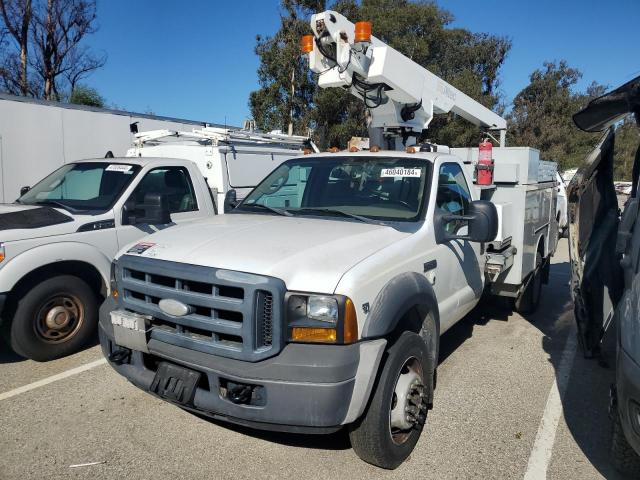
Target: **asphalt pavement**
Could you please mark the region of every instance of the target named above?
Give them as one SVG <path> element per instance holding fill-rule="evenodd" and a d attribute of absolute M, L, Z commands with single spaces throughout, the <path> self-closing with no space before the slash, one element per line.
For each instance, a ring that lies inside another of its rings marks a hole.
<path fill-rule="evenodd" d="M 350 478 L 514 479 L 523 478 L 578 479 L 619 478 L 608 463 L 610 427 L 607 416 L 608 390 L 614 371 L 603 362 L 583 359 L 576 342 L 569 288 L 568 244 L 563 239 L 553 260 L 549 285 L 544 286 L 541 308 L 528 319 L 486 301 L 442 337 L 435 404 L 419 443 L 410 458 L 396 471 L 384 471 L 360 461 L 351 449 L 346 433 L 318 436 L 267 433 L 210 421 L 186 412 L 142 392 L 100 362 L 101 352 L 97 345 L 68 358 L 43 364 L 21 359 L 3 347 L 0 357 L 0 479 L 88 478 L 97 479 L 231 478 L 235 479 L 298 478 Z M 610 349 L 604 358 L 613 364 Z"/>

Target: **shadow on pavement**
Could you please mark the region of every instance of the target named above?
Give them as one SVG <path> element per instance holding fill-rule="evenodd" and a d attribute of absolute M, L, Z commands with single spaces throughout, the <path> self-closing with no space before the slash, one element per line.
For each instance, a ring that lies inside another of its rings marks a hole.
<path fill-rule="evenodd" d="M 0 339 L 0 364 L 7 364 L 18 363 L 30 360 L 26 358 L 21 356 L 13 351 L 4 339 Z M 94 347 L 99 344 L 99 340 L 97 335 L 88 342 L 76 353 L 84 351 Z"/>
<path fill-rule="evenodd" d="M 608 479 L 620 479 L 625 478 L 614 469 L 609 460 L 609 450 L 611 438 L 611 424 L 608 416 L 609 394 L 609 387 L 615 380 L 615 340 L 615 334 L 610 331 L 604 340 L 602 349 L 604 361 L 600 362 L 595 359 L 585 359 L 578 344 L 565 394 L 562 400 L 564 420 L 575 442 L 586 458 L 598 472 Z M 560 381 L 558 370 L 569 333 L 575 336 L 573 306 L 569 288 L 570 274 L 570 263 L 566 262 L 552 264 L 549 284 L 544 286 L 540 309 L 535 313 L 525 317 L 544 334 L 542 346 L 555 370 L 559 385 Z M 558 437 L 556 437 L 555 453 L 559 452 Z M 551 470 L 554 466 L 552 457 Z"/>

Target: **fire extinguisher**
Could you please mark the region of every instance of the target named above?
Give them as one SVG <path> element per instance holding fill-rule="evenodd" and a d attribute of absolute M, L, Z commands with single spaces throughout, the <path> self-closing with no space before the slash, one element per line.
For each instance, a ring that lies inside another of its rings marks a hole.
<path fill-rule="evenodd" d="M 493 185 L 493 175 L 494 163 L 492 157 L 492 144 L 488 139 L 484 139 L 479 145 L 479 153 L 478 162 L 476 166 L 476 183 L 479 185 Z"/>

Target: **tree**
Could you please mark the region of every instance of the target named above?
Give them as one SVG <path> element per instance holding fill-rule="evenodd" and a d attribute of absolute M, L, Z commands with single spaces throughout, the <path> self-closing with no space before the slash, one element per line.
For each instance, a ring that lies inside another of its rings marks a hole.
<path fill-rule="evenodd" d="M 68 102 L 72 104 L 84 105 L 103 108 L 105 105 L 105 99 L 100 95 L 96 89 L 85 85 L 77 85 L 72 91 Z"/>
<path fill-rule="evenodd" d="M 87 36 L 96 31 L 96 0 L 0 0 L 0 32 L 4 29 L 13 40 L 13 48 L 0 49 L 0 86 L 11 93 L 32 96 L 49 100 L 63 100 L 69 96 L 79 82 L 96 69 L 104 65 L 107 56 L 94 54 L 82 43 Z"/>
<path fill-rule="evenodd" d="M 0 12 L 2 16 L 3 27 L 0 31 L 4 32 L 4 36 L 10 36 L 17 44 L 19 51 L 19 62 L 16 61 L 15 55 L 8 55 L 1 70 L 3 79 L 5 79 L 5 87 L 9 90 L 17 91 L 21 94 L 25 96 L 29 93 L 27 74 L 28 63 L 29 29 L 32 16 L 32 0 L 0 0 Z"/>
<path fill-rule="evenodd" d="M 569 66 L 565 60 L 558 62 L 546 62 L 542 69 L 535 70 L 530 76 L 530 83 L 514 98 L 513 107 L 508 117 L 509 127 L 509 144 L 531 146 L 540 150 L 542 158 L 559 162 L 560 171 L 579 165 L 598 140 L 598 135 L 581 131 L 573 124 L 572 116 L 594 98 L 603 94 L 606 88 L 593 82 L 585 92 L 574 92 L 573 89 L 582 75 L 580 71 Z"/>
<path fill-rule="evenodd" d="M 298 43 L 301 36 L 310 33 L 308 22 L 310 14 L 330 8 L 343 14 L 352 21 L 365 20 L 372 21 L 376 36 L 478 100 L 490 108 L 500 108 L 499 81 L 499 70 L 510 48 L 510 40 L 486 34 L 471 33 L 467 30 L 447 28 L 453 19 L 452 15 L 431 2 L 402 0 L 340 0 L 332 2 L 308 0 L 283 0 L 280 30 L 272 37 L 258 37 L 256 53 L 260 58 L 258 73 L 260 89 L 251 93 L 249 105 L 259 127 L 263 129 L 284 129 L 292 116 L 296 133 L 306 133 L 306 129 L 313 128 L 315 140 L 322 146 L 337 145 L 344 147 L 351 135 L 366 135 L 365 109 L 362 101 L 340 89 L 318 89 L 316 79 L 300 55 Z M 449 115 L 434 121 L 427 134 L 431 140 L 460 145 L 476 143 L 481 139 L 479 129 Z M 291 96 L 291 70 L 295 71 L 295 94 Z M 294 106 L 291 115 L 288 105 Z"/>
<path fill-rule="evenodd" d="M 614 164 L 614 179 L 621 181 L 631 181 L 633 165 L 636 153 L 640 143 L 640 131 L 633 116 L 630 115 L 622 122 L 616 126 L 616 132 L 614 152 L 615 163 Z"/>

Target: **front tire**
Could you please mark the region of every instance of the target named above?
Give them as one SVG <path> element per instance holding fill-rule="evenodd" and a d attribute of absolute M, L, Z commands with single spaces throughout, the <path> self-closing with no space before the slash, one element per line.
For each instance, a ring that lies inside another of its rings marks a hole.
<path fill-rule="evenodd" d="M 619 413 L 616 408 L 613 412 L 613 420 L 612 437 L 610 451 L 610 456 L 613 466 L 620 472 L 633 478 L 640 478 L 640 457 L 631 446 L 626 439 L 623 429 Z"/>
<path fill-rule="evenodd" d="M 349 435 L 352 447 L 357 455 L 364 461 L 385 469 L 395 469 L 410 455 L 420 437 L 427 414 L 429 390 L 433 373 L 426 344 L 419 335 L 411 332 L 403 332 L 386 353 L 386 359 L 369 405 L 361 419 L 350 427 Z"/>
<path fill-rule="evenodd" d="M 38 361 L 46 361 L 69 355 L 78 351 L 95 335 L 98 321 L 98 307 L 97 296 L 88 284 L 79 278 L 68 275 L 60 275 L 45 280 L 35 285 L 18 300 L 9 330 L 8 340 L 12 349 L 21 356 Z"/>

